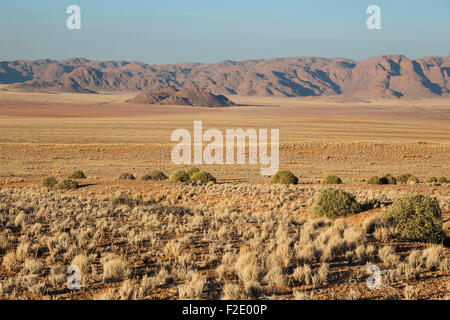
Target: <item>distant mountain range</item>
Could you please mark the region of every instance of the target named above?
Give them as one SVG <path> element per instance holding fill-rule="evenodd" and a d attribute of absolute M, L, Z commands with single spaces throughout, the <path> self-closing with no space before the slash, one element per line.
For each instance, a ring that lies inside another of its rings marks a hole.
<path fill-rule="evenodd" d="M 230 94 L 268 96 L 284 96 L 288 97 L 334 95 L 377 98 L 402 98 L 448 97 L 450 93 L 450 56 L 442 57 L 434 56 L 412 60 L 402 55 L 383 55 L 360 61 L 341 58 L 330 59 L 314 57 L 278 58 L 265 60 L 227 61 L 213 64 L 197 63 L 184 63 L 169 65 L 148 65 L 143 63 L 122 61 L 91 61 L 81 58 L 68 59 L 59 61 L 49 59 L 30 61 L 21 60 L 0 62 L 0 84 L 10 84 L 9 88 L 27 91 L 97 92 L 155 90 L 171 88 L 177 89 L 190 88 L 205 88 L 216 94 Z"/>

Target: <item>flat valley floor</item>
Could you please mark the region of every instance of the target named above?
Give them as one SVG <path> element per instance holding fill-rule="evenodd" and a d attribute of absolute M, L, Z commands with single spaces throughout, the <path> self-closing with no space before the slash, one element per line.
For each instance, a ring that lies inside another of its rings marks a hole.
<path fill-rule="evenodd" d="M 204 129 L 217 128 L 224 132 L 228 128 L 280 129 L 280 169 L 288 169 L 300 177 L 302 182 L 314 182 L 329 174 L 336 174 L 348 182 L 357 182 L 371 175 L 397 174 L 409 172 L 423 179 L 430 176 L 450 175 L 450 99 L 424 100 L 385 100 L 356 102 L 352 100 L 335 102 L 336 98 L 283 98 L 231 97 L 239 106 L 228 108 L 208 108 L 142 105 L 126 103 L 134 94 L 59 94 L 0 92 L 0 175 L 4 178 L 13 175 L 29 180 L 41 178 L 50 174 L 64 174 L 75 169 L 82 169 L 93 178 L 113 179 L 126 170 L 140 176 L 152 169 L 157 169 L 168 173 L 180 168 L 172 163 L 170 153 L 174 145 L 170 140 L 172 131 L 179 128 L 188 129 L 192 134 L 194 120 L 202 120 Z M 237 179 L 247 182 L 264 182 L 268 180 L 259 174 L 260 165 L 215 165 L 210 167 L 198 166 L 214 173 L 222 181 Z"/>
<path fill-rule="evenodd" d="M 0 88 L 0 191 L 13 190 L 18 194 L 8 195 L 10 203 L 20 202 L 20 198 L 43 192 L 39 187 L 43 178 L 52 175 L 61 180 L 74 170 L 81 170 L 88 176 L 79 190 L 65 192 L 70 196 L 97 199 L 127 197 L 151 200 L 155 204 L 188 208 L 194 211 L 237 212 L 236 221 L 248 222 L 242 215 L 268 212 L 296 219 L 312 217 L 311 206 L 317 194 L 324 187 L 318 182 L 330 173 L 341 177 L 344 183 L 338 187 L 356 195 L 358 201 L 367 204 L 367 210 L 346 220 L 351 225 L 362 226 L 365 220 L 377 214 L 398 196 L 408 191 L 418 191 L 437 198 L 443 210 L 445 229 L 449 232 L 450 186 L 424 183 L 430 176 L 450 178 L 450 99 L 396 100 L 360 100 L 336 97 L 293 98 L 229 96 L 238 106 L 226 108 L 208 108 L 130 104 L 125 101 L 133 97 L 135 93 L 72 94 L 66 93 L 21 93 Z M 291 187 L 268 186 L 269 177 L 260 176 L 260 165 L 195 165 L 213 174 L 219 181 L 214 187 L 182 185 L 170 182 L 146 182 L 138 179 L 151 170 L 161 170 L 168 175 L 177 170 L 191 167 L 174 165 L 169 157 L 174 144 L 169 140 L 174 129 L 185 128 L 192 133 L 194 120 L 201 120 L 205 129 L 276 129 L 280 129 L 280 169 L 289 170 L 299 177 L 299 185 Z M 99 298 L 102 294 L 107 296 L 127 285 L 138 286 L 144 274 L 155 277 L 165 269 L 160 264 L 161 259 L 169 264 L 174 255 L 192 253 L 196 257 L 192 263 L 207 280 L 212 290 L 203 289 L 195 298 L 216 299 L 226 294 L 233 299 L 231 286 L 224 290 L 225 283 L 238 284 L 231 271 L 216 279 L 217 265 L 213 257 L 205 258 L 204 265 L 196 260 L 217 250 L 218 262 L 225 252 L 238 253 L 244 242 L 255 248 L 259 243 L 249 243 L 253 237 L 238 233 L 234 239 L 223 238 L 220 246 L 207 241 L 192 221 L 192 238 L 180 252 L 166 249 L 164 259 L 150 249 L 143 263 L 140 253 L 152 239 L 130 242 L 123 254 L 123 246 L 105 236 L 102 246 L 114 245 L 113 253 L 126 255 L 133 274 L 131 284 L 103 282 L 100 276 L 104 266 L 98 257 L 91 263 L 99 268 L 90 278 L 92 286 L 77 293 L 57 290 L 57 285 L 47 279 L 49 271 L 41 271 L 40 276 L 49 282 L 46 291 L 18 289 L 15 298 L 39 298 L 45 295 L 78 298 Z M 349 270 L 360 270 L 361 265 L 330 265 L 329 287 L 321 284 L 287 285 L 292 274 L 284 265 L 287 281 L 263 280 L 260 297 L 336 299 L 353 297 L 378 299 L 390 297 L 436 299 L 448 296 L 449 272 L 428 270 L 424 276 L 411 282 L 393 280 L 381 291 L 375 293 L 365 288 L 363 275 L 358 271 L 354 277 L 348 277 Z M 161 285 L 155 278 L 152 289 L 138 298 L 179 298 L 187 282 L 195 286 L 196 277 L 173 275 L 174 283 Z M 416 185 L 391 185 L 369 186 L 364 182 L 369 176 L 410 173 L 418 177 L 421 183 Z M 388 243 L 381 244 L 393 246 L 402 258 L 412 250 L 426 248 L 425 244 Z M 177 241 L 177 230 L 163 230 L 166 236 L 152 244 L 153 248 L 165 248 L 170 241 Z M 0 266 L 0 275 L 5 279 L 18 276 L 17 272 Z M 138 177 L 137 181 L 120 181 L 117 176 L 128 171 Z M 291 236 L 294 232 L 290 223 L 285 232 Z M 319 270 L 319 264 L 311 263 L 313 271 Z M 252 291 L 242 284 L 244 292 Z M 418 291 L 406 288 L 418 286 Z M 443 256 L 450 255 L 447 247 Z M 345 281 L 338 280 L 344 273 Z"/>

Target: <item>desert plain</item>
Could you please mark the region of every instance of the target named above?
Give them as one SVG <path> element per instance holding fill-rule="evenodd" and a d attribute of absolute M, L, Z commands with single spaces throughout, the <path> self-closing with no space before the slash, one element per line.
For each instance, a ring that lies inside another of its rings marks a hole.
<path fill-rule="evenodd" d="M 449 299 L 449 246 L 407 241 L 396 238 L 389 227 L 377 224 L 379 215 L 398 197 L 408 192 L 418 192 L 436 198 L 441 208 L 446 236 L 450 237 L 450 184 L 427 183 L 430 177 L 450 176 L 450 99 L 360 99 L 339 96 L 294 98 L 239 96 L 228 96 L 237 106 L 222 108 L 147 105 L 126 102 L 136 93 L 104 93 L 94 94 L 21 92 L 0 87 L 0 211 L 1 215 L 0 260 L 0 298 L 5 299 L 396 299 Z M 260 165 L 194 165 L 216 176 L 218 183 L 211 185 L 184 184 L 167 181 L 143 181 L 138 178 L 153 170 L 161 170 L 168 176 L 175 171 L 192 167 L 172 164 L 170 156 L 174 143 L 170 141 L 171 131 L 180 128 L 192 130 L 194 120 L 202 120 L 204 128 L 280 129 L 280 169 L 292 171 L 299 179 L 298 185 L 269 185 L 270 177 L 260 176 Z M 335 220 L 315 217 L 311 208 L 319 192 L 326 187 L 319 182 L 327 175 L 338 175 L 344 183 L 333 187 L 352 193 L 364 209 L 360 213 Z M 49 190 L 41 186 L 42 179 L 50 175 L 61 181 L 74 170 L 82 170 L 86 176 L 76 191 Z M 409 172 L 420 180 L 419 184 L 369 185 L 365 181 L 371 176 L 382 176 L 389 173 L 395 176 Z M 71 265 L 79 265 L 82 272 L 80 289 L 68 289 L 66 269 Z M 367 285 L 369 265 L 377 265 L 381 271 L 381 288 L 372 290 Z M 119 175 L 126 172 L 132 173 L 137 180 L 118 180 Z"/>

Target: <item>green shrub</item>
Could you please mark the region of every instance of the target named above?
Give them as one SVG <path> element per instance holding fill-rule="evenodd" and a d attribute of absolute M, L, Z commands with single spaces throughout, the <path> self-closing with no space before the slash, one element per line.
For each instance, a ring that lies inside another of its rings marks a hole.
<path fill-rule="evenodd" d="M 389 184 L 393 185 L 397 184 L 397 179 L 393 176 L 391 174 L 387 174 L 381 178 L 382 180 L 388 182 L 385 184 Z"/>
<path fill-rule="evenodd" d="M 444 177 L 441 177 L 436 181 L 440 184 L 444 184 L 449 183 L 449 181 L 446 177 L 442 176 Z"/>
<path fill-rule="evenodd" d="M 194 183 L 201 184 L 206 184 L 210 182 L 215 183 L 216 183 L 216 178 L 211 175 L 210 173 L 203 171 L 193 173 L 190 177 L 190 181 Z"/>
<path fill-rule="evenodd" d="M 442 241 L 444 236 L 442 217 L 442 212 L 436 200 L 424 195 L 415 193 L 409 193 L 397 199 L 393 203 L 384 214 L 384 217 L 390 225 L 394 226 L 399 236 L 402 238 L 410 240 L 438 243 Z"/>
<path fill-rule="evenodd" d="M 152 171 L 148 174 L 143 176 L 142 179 L 143 180 L 150 181 L 148 180 L 155 181 L 161 181 L 166 180 L 169 178 L 161 171 Z"/>
<path fill-rule="evenodd" d="M 119 178 L 121 180 L 134 180 L 136 179 L 134 175 L 130 173 L 124 173 L 120 175 Z"/>
<path fill-rule="evenodd" d="M 68 176 L 68 179 L 86 179 L 86 177 L 84 173 L 82 171 L 78 170 L 77 171 L 71 172 L 73 173 Z"/>
<path fill-rule="evenodd" d="M 382 182 L 380 178 L 376 176 L 372 176 L 368 179 L 367 179 L 366 183 L 368 184 L 375 185 L 375 184 L 377 185 L 382 184 Z"/>
<path fill-rule="evenodd" d="M 52 188 L 59 183 L 58 182 L 53 176 L 49 176 L 49 177 L 44 178 L 42 182 L 42 186 L 49 188 Z"/>
<path fill-rule="evenodd" d="M 271 179 L 270 184 L 296 184 L 298 183 L 298 179 L 292 172 L 288 171 L 280 171 L 273 175 Z"/>
<path fill-rule="evenodd" d="M 439 180 L 435 177 L 431 177 L 427 179 L 427 182 L 430 183 L 437 183 L 438 181 Z"/>
<path fill-rule="evenodd" d="M 345 216 L 357 213 L 361 211 L 361 207 L 356 201 L 354 196 L 344 191 L 330 188 L 328 188 L 321 191 L 313 206 L 313 211 L 315 215 L 320 216 L 324 216 L 330 218 L 334 218 L 338 217 Z"/>
<path fill-rule="evenodd" d="M 326 177 L 322 180 L 323 185 L 324 184 L 342 184 L 342 180 L 337 176 L 333 175 L 330 175 Z"/>
<path fill-rule="evenodd" d="M 407 181 L 407 184 L 410 185 L 418 184 L 420 182 L 418 178 L 414 176 L 410 176 Z"/>
<path fill-rule="evenodd" d="M 190 179 L 188 173 L 183 170 L 179 170 L 175 172 L 170 176 L 170 180 L 176 182 L 190 182 Z"/>
<path fill-rule="evenodd" d="M 66 179 L 56 185 L 56 188 L 59 189 L 66 190 L 77 189 L 78 187 L 78 183 L 75 181 L 68 179 Z"/>
<path fill-rule="evenodd" d="M 199 168 L 194 167 L 190 168 L 187 172 L 187 173 L 189 176 L 190 177 L 194 174 L 201 171 Z"/>
<path fill-rule="evenodd" d="M 410 174 L 403 174 L 396 177 L 397 182 L 400 183 L 404 184 L 407 183 L 408 179 L 413 175 Z"/>
<path fill-rule="evenodd" d="M 380 178 L 377 176 L 373 176 L 369 178 L 366 182 L 368 183 L 366 184 L 377 185 L 394 184 L 396 184 L 396 182 L 395 178 L 389 175 L 386 175 Z M 389 182 L 391 181 L 392 183 Z M 395 180 L 395 183 L 394 182 Z"/>

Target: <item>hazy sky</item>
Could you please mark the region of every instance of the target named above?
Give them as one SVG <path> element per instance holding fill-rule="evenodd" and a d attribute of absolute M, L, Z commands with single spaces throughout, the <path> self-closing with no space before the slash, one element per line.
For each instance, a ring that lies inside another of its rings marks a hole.
<path fill-rule="evenodd" d="M 185 62 L 216 62 L 228 59 L 239 60 L 262 58 L 304 56 L 343 57 L 359 60 L 381 54 L 403 54 L 411 58 L 433 55 L 450 55 L 450 0 L 313 0 L 127 0 L 53 0 L 0 0 L 0 60 L 81 57 L 99 60 L 114 60 L 119 59 L 139 61 L 154 64 Z M 382 29 L 370 31 L 366 26 L 366 8 L 373 3 L 381 8 Z M 67 30 L 66 25 L 66 8 L 73 4 L 81 6 L 81 30 Z"/>

